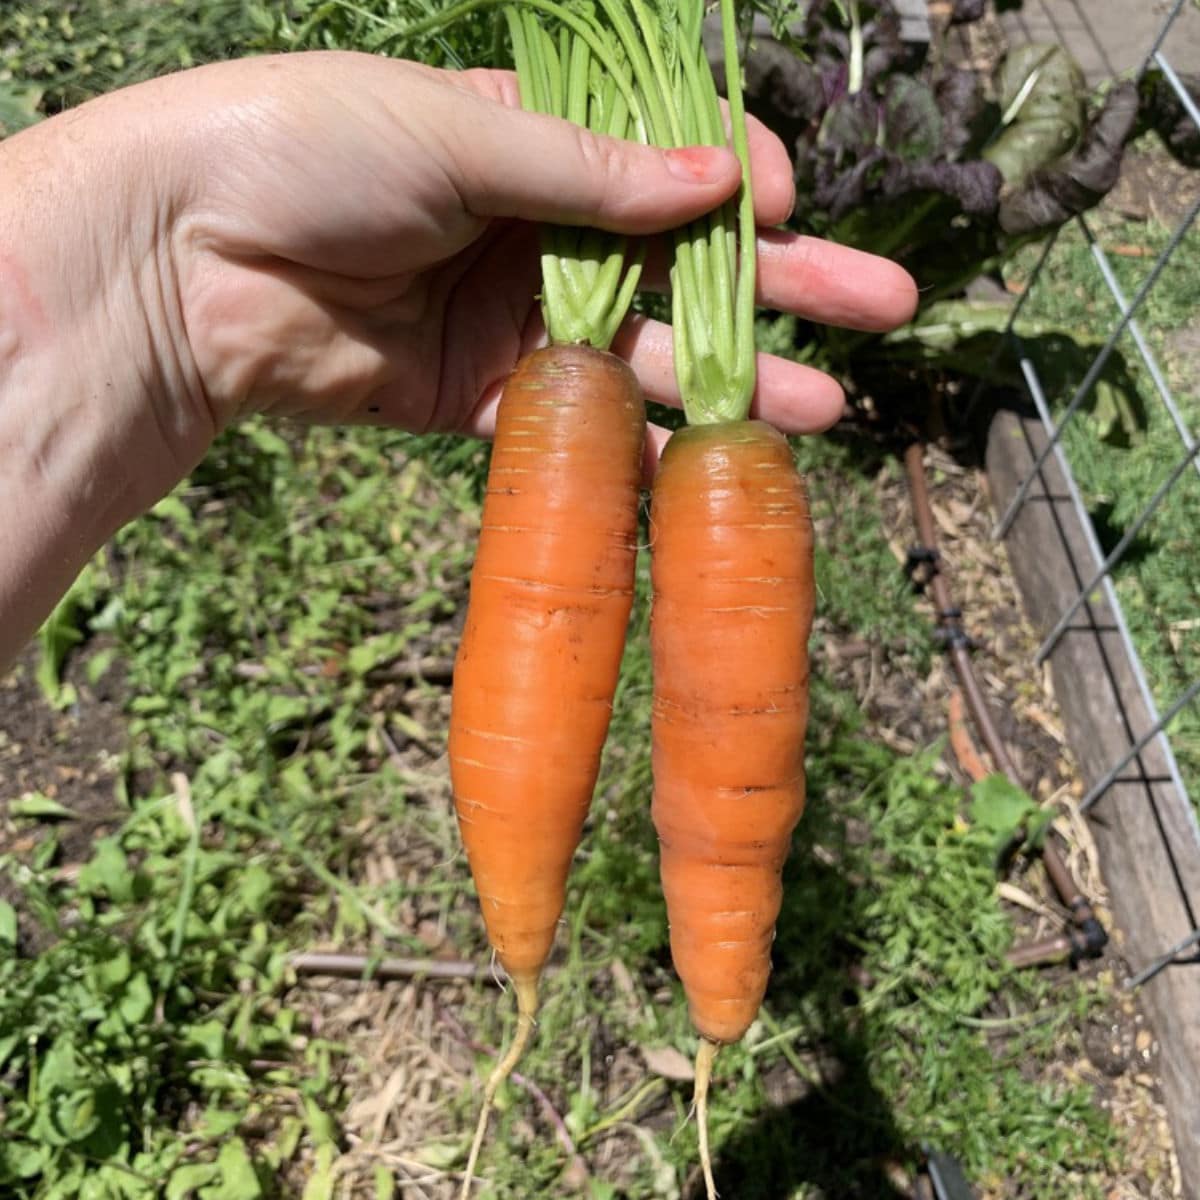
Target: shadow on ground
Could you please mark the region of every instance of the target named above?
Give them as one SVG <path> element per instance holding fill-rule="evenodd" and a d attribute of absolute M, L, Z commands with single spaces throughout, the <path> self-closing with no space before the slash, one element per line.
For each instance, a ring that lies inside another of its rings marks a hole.
<path fill-rule="evenodd" d="M 908 1200 L 909 1193 L 898 1190 L 888 1176 L 887 1164 L 912 1157 L 903 1147 L 885 1101 L 871 1085 L 861 1049 L 852 1042 L 840 1048 L 843 1055 L 825 1065 L 825 1074 L 839 1073 L 831 1084 L 814 1087 L 806 1096 L 769 1110 L 767 1115 L 724 1144 L 713 1169 L 719 1195 L 746 1200 L 772 1200 L 793 1195 L 804 1182 L 815 1185 L 829 1200 Z"/>

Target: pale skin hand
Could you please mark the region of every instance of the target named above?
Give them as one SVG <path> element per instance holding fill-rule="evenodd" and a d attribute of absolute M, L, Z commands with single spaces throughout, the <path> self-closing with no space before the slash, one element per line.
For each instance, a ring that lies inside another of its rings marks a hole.
<path fill-rule="evenodd" d="M 409 63 L 359 55 L 317 53 L 247 60 L 189 71 L 102 98 L 0 144 L 0 513 L 0 668 L 12 657 L 88 558 L 114 530 L 156 501 L 200 460 L 218 431 L 245 413 L 263 411 L 323 422 L 368 422 L 488 436 L 502 382 L 520 355 L 540 340 L 536 222 L 582 223 L 640 236 L 668 229 L 714 207 L 736 189 L 741 172 L 731 152 L 696 148 L 668 153 L 594 137 L 562 122 L 519 111 L 513 76 L 500 72 L 444 73 Z M 857 329 L 884 330 L 907 320 L 917 299 L 912 279 L 891 263 L 841 247 L 771 231 L 760 242 L 760 300 L 770 307 Z M 755 413 L 791 433 L 818 432 L 838 419 L 843 399 L 837 383 L 808 367 L 762 357 Z M 650 320 L 629 320 L 612 348 L 631 361 L 649 398 L 676 404 L 668 329 Z M 764 227 L 783 222 L 793 203 L 790 165 L 779 141 L 757 125 L 750 135 L 757 218 Z"/>

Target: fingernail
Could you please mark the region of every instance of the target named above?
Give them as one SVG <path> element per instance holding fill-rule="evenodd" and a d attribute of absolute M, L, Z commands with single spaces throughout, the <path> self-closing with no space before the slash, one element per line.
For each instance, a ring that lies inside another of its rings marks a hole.
<path fill-rule="evenodd" d="M 691 183 L 713 183 L 727 174 L 730 151 L 720 147 L 700 146 L 667 149 L 664 156 L 670 173 L 678 179 Z"/>

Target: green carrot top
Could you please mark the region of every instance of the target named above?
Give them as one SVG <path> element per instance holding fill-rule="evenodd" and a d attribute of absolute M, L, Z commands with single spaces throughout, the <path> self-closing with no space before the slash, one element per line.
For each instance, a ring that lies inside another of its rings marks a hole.
<path fill-rule="evenodd" d="M 504 9 L 524 108 L 557 116 L 615 138 L 634 136 L 638 127 L 630 103 L 634 96 L 619 65 L 618 48 L 609 43 L 602 28 L 585 38 L 579 25 L 560 24 L 554 37 L 531 8 L 515 4 Z M 551 343 L 576 343 L 607 349 L 631 305 L 640 278 L 642 251 L 631 252 L 625 238 L 591 229 L 554 226 L 542 230 L 542 311 Z"/>
<path fill-rule="evenodd" d="M 665 148 L 699 144 L 727 145 L 726 123 L 702 41 L 704 0 L 465 0 L 386 39 L 412 39 L 496 3 L 502 5 L 525 108 L 565 118 L 602 134 L 635 139 Z M 747 136 L 737 54 L 734 0 L 720 0 L 732 146 L 743 167 L 739 194 L 718 209 L 675 232 L 671 276 L 676 374 L 687 421 L 694 424 L 739 420 L 748 415 L 755 382 L 754 312 L 755 234 Z M 543 232 L 542 306 L 550 341 L 608 347 L 627 312 L 640 279 L 642 253 L 617 236 L 592 230 L 554 227 Z"/>
<path fill-rule="evenodd" d="M 733 148 L 742 165 L 743 177 L 738 194 L 721 208 L 675 232 L 671 285 L 676 375 L 687 420 L 695 425 L 747 418 L 755 384 L 754 310 L 755 274 L 755 229 L 749 169 L 749 152 L 736 43 L 734 0 L 721 0 L 720 6 Z M 702 39 L 704 3 L 698 0 L 626 0 L 601 0 L 584 10 L 599 28 L 610 30 L 620 52 L 614 64 L 633 88 L 637 107 L 630 118 L 650 143 L 666 148 L 697 144 L 726 145 L 725 121 Z"/>
<path fill-rule="evenodd" d="M 687 421 L 696 424 L 746 419 L 755 385 L 754 309 L 755 277 L 755 231 L 746 127 L 736 43 L 734 0 L 720 0 L 732 144 L 744 171 L 738 194 L 717 210 L 675 232 L 672 271 L 672 316 L 676 374 Z M 726 145 L 725 121 L 702 40 L 704 7 L 700 0 L 660 0 L 655 12 L 642 0 L 628 0 L 643 37 L 647 54 L 634 58 L 639 96 L 644 104 L 653 143 L 663 146 L 697 144 Z M 606 12 L 624 4 L 627 0 L 600 0 Z"/>

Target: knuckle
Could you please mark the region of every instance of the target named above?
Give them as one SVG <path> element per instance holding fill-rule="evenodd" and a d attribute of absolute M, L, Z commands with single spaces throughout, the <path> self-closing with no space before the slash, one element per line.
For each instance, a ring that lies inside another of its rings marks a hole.
<path fill-rule="evenodd" d="M 627 155 L 615 140 L 594 135 L 581 128 L 576 135 L 579 155 L 586 177 L 589 181 L 588 196 L 589 205 L 594 211 L 612 215 L 624 210 L 633 190 Z"/>

